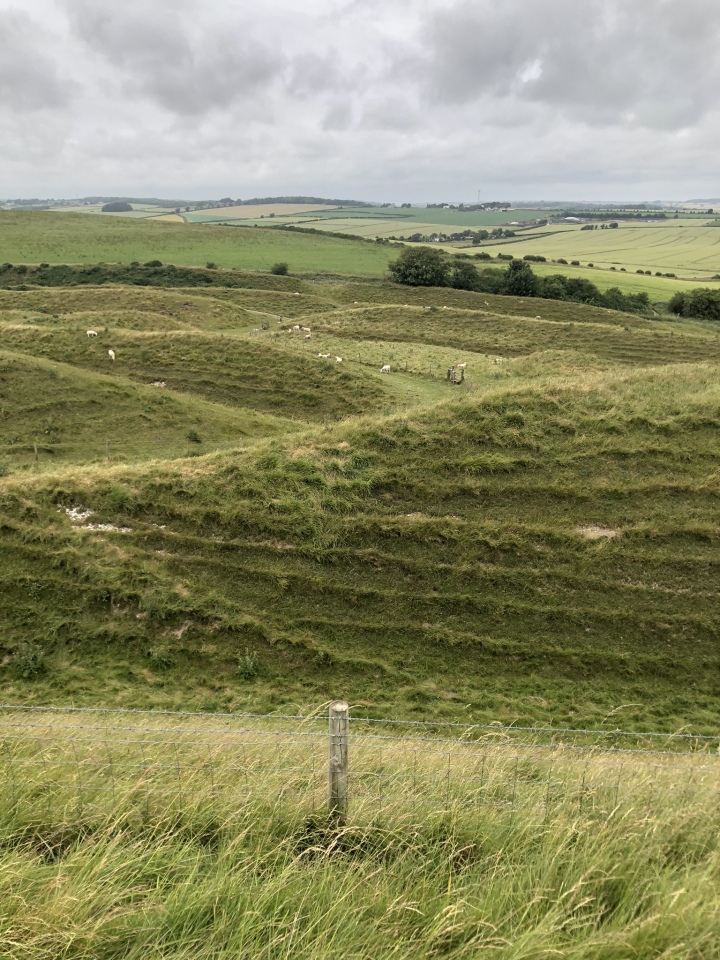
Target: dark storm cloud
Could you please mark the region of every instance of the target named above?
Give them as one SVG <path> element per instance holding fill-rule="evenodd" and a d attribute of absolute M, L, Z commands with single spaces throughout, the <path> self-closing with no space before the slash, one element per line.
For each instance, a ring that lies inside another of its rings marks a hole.
<path fill-rule="evenodd" d="M 467 1 L 431 14 L 421 28 L 421 46 L 411 67 L 429 100 L 438 103 L 466 104 L 485 96 L 526 100 L 555 107 L 589 124 L 625 122 L 670 129 L 691 125 L 716 103 L 720 73 L 720 4 L 715 0 L 644 0 L 541 0 L 531 3 L 521 0 L 507 0 L 501 5 L 489 0 Z"/>
<path fill-rule="evenodd" d="M 165 109 L 178 114 L 194 115 L 209 110 L 219 110 L 252 95 L 279 75 L 283 66 L 282 57 L 248 35 L 247 24 L 235 21 L 229 24 L 205 19 L 200 6 L 182 1 L 172 3 L 106 2 L 102 0 L 67 0 L 67 7 L 74 30 L 90 49 L 114 67 L 126 94 L 146 96 Z"/>
<path fill-rule="evenodd" d="M 4 10 L 0 8 L 0 102 L 18 111 L 32 111 L 48 108 L 59 108 L 68 104 L 77 91 L 77 86 L 64 76 L 59 66 L 57 52 L 53 48 L 53 36 L 27 14 L 12 8 Z"/>

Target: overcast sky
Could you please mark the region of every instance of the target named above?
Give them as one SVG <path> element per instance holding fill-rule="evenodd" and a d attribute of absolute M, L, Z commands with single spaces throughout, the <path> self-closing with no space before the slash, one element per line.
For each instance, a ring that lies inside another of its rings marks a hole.
<path fill-rule="evenodd" d="M 208 198 L 298 194 L 403 202 L 484 199 L 676 199 L 720 196 L 720 2 L 713 0 L 241 0 L 0 0 L 0 197 L 114 195 Z"/>

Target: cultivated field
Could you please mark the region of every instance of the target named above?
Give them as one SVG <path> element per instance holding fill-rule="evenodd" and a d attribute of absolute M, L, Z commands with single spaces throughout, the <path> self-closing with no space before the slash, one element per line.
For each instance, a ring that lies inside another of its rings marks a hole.
<path fill-rule="evenodd" d="M 268 231 L 245 227 L 231 228 L 112 216 L 87 217 L 81 214 L 0 211 L 0 262 L 21 263 L 117 263 L 144 262 L 155 259 L 181 266 L 203 265 L 211 261 L 221 267 L 260 270 L 267 270 L 278 261 L 287 261 L 292 271 L 301 271 L 379 276 L 387 272 L 387 265 L 397 252 L 392 246 L 318 236 L 308 238 L 283 231 Z"/>

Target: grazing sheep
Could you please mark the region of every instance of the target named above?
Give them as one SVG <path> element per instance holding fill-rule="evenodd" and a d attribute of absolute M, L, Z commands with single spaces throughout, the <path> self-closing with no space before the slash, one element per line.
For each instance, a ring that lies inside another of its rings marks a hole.
<path fill-rule="evenodd" d="M 318 358 L 329 359 L 331 355 L 329 354 L 318 353 Z"/>
<path fill-rule="evenodd" d="M 385 374 L 389 374 L 391 372 L 391 368 L 390 365 L 385 364 L 387 365 L 382 366 L 380 372 Z"/>
<path fill-rule="evenodd" d="M 108 351 L 108 355 L 111 361 L 115 361 L 116 357 L 114 350 L 110 349 Z"/>
<path fill-rule="evenodd" d="M 335 358 L 336 362 L 340 363 L 343 362 L 341 357 L 337 356 Z"/>
<path fill-rule="evenodd" d="M 87 330 L 86 333 L 87 337 L 97 337 L 97 332 L 93 330 Z"/>
<path fill-rule="evenodd" d="M 299 332 L 300 330 L 300 325 L 296 324 L 292 326 L 292 331 Z"/>
<path fill-rule="evenodd" d="M 537 320 L 543 319 L 539 315 L 534 318 Z"/>
<path fill-rule="evenodd" d="M 312 328 L 303 326 L 302 328 L 301 326 L 302 331 L 306 333 L 311 333 L 311 329 Z"/>
<path fill-rule="evenodd" d="M 295 292 L 294 294 L 295 296 L 299 296 L 300 295 L 299 292 Z"/>
<path fill-rule="evenodd" d="M 307 334 L 306 334 L 304 338 L 307 340 L 311 339 L 311 334 L 309 333 Z"/>

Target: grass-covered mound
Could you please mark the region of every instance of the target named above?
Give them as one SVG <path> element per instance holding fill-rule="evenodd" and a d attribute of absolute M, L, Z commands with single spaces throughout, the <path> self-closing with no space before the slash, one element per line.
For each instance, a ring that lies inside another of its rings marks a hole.
<path fill-rule="evenodd" d="M 142 384 L 80 369 L 76 366 L 0 351 L 0 461 L 3 471 L 32 466 L 37 448 L 38 461 L 45 470 L 53 465 L 146 459 L 158 459 L 241 445 L 251 439 L 287 433 L 298 427 L 289 419 L 221 405 L 149 384 Z"/>
<path fill-rule="evenodd" d="M 712 365 L 677 366 L 621 373 L 588 369 L 510 386 L 389 418 L 368 418 L 240 452 L 159 468 L 80 472 L 50 481 L 3 483 L 2 592 L 7 696 L 110 697 L 129 702 L 169 701 L 218 708 L 249 703 L 261 708 L 341 694 L 384 712 L 595 723 L 622 703 L 622 722 L 661 727 L 714 724 L 720 684 L 717 617 L 717 368 Z M 42 649 L 47 671 L 27 685 L 12 668 L 16 650 L 29 641 Z M 64 513 L 66 506 L 91 509 L 94 521 L 132 528 L 128 534 L 100 534 L 77 528 Z M 243 681 L 236 664 L 248 650 L 258 657 L 258 676 Z"/>
<path fill-rule="evenodd" d="M 318 315 L 314 321 L 314 329 L 359 340 L 378 339 L 449 346 L 481 353 L 515 357 L 546 350 L 575 350 L 625 364 L 660 364 L 720 358 L 720 337 L 711 329 L 703 335 L 675 331 L 671 324 L 637 325 L 631 321 L 621 328 L 617 322 L 618 315 L 607 311 L 610 322 L 589 321 L 584 310 L 576 310 L 576 318 L 561 322 L 525 315 L 504 315 L 486 310 L 427 309 L 423 307 L 389 305 L 380 307 L 353 306 L 353 309 Z"/>

